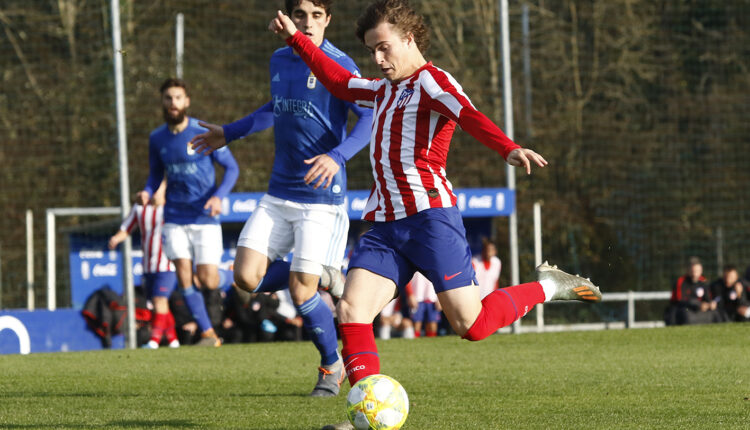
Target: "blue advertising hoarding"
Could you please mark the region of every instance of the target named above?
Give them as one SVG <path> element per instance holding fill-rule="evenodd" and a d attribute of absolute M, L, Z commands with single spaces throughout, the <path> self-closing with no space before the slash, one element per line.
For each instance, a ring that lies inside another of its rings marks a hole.
<path fill-rule="evenodd" d="M 59 309 L 54 311 L 43 310 L 27 311 L 0 311 L 0 354 L 24 354 L 40 352 L 80 351 L 102 349 L 102 343 L 99 337 L 86 327 L 86 323 L 80 312 L 74 309 Z M 112 339 L 112 349 L 124 348 L 124 335 L 114 335 Z"/>
<path fill-rule="evenodd" d="M 91 293 L 106 285 L 110 286 L 115 292 L 122 293 L 122 257 L 119 250 L 107 250 L 107 237 L 71 233 L 70 238 L 69 264 L 71 279 L 71 301 L 73 309 L 81 309 Z M 515 195 L 513 191 L 503 188 L 475 188 L 473 189 L 456 189 L 457 205 L 465 220 L 468 238 L 473 250 L 479 243 L 478 236 L 490 236 L 489 219 L 499 216 L 506 216 L 512 213 L 515 207 Z M 225 251 L 222 259 L 221 268 L 226 270 L 234 259 L 237 236 L 239 232 L 227 228 L 225 223 L 244 223 L 256 208 L 264 193 L 232 193 L 222 201 L 222 212 L 219 219 L 226 226 L 223 230 Z M 350 219 L 359 221 L 370 191 L 356 190 L 347 192 L 346 205 Z M 141 262 L 140 238 L 138 234 L 131 235 L 133 242 L 133 271 L 135 285 L 139 285 L 143 269 Z M 356 239 L 357 232 L 349 236 Z"/>
<path fill-rule="evenodd" d="M 515 210 L 515 192 L 505 188 L 473 188 L 471 189 L 457 189 L 453 191 L 458 197 L 457 205 L 463 217 L 485 217 L 508 216 Z M 220 217 L 221 222 L 245 222 L 257 206 L 264 193 L 232 193 L 222 201 L 222 213 Z M 345 202 L 349 218 L 353 220 L 360 220 L 370 192 L 365 190 L 347 191 L 347 196 Z"/>

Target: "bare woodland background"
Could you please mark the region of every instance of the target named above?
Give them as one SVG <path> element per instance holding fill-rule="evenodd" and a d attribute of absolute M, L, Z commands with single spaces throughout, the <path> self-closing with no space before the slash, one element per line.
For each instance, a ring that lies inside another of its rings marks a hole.
<path fill-rule="evenodd" d="M 531 204 L 543 200 L 545 258 L 573 271 L 588 274 L 606 291 L 668 289 L 690 254 L 704 258 L 709 278 L 717 275 L 717 230 L 721 228 L 723 259 L 744 269 L 750 262 L 750 198 L 749 94 L 750 0 L 529 0 L 532 103 L 525 102 L 521 47 L 521 2 L 510 0 L 516 141 L 545 155 L 551 165 L 527 177 L 519 172 L 518 195 L 522 281 L 533 272 Z M 0 274 L 3 307 L 22 307 L 25 302 L 24 212 L 34 209 L 38 303 L 43 303 L 44 255 L 44 209 L 52 207 L 119 205 L 109 0 L 4 0 L 0 5 Z M 192 86 L 192 116 L 218 123 L 232 122 L 269 100 L 268 58 L 282 43 L 266 30 L 267 22 L 284 2 L 264 0 L 121 0 L 130 183 L 133 193 L 142 187 L 147 174 L 147 134 L 162 122 L 157 86 L 175 70 L 174 23 L 177 12 L 185 14 L 185 78 Z M 459 79 L 476 106 L 502 126 L 497 0 L 414 0 L 414 4 L 427 16 L 433 33 L 428 58 Z M 505 187 L 503 159 L 462 132 L 456 133 L 447 172 L 456 187 Z M 242 171 L 235 191 L 264 191 L 273 154 L 272 131 L 231 145 Z M 367 1 L 337 1 L 327 38 L 355 59 L 366 76 L 377 76 L 367 53 L 353 34 L 353 22 Z M 369 159 L 363 151 L 348 166 L 350 189 L 370 188 Z M 502 258 L 507 257 L 507 221 L 497 220 L 495 236 Z M 63 228 L 92 220 L 60 219 Z"/>

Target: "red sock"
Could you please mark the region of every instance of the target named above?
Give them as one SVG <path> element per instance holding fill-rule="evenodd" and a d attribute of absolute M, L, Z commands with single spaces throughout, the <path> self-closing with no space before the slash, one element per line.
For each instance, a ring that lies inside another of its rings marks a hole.
<path fill-rule="evenodd" d="M 426 337 L 436 337 L 437 335 L 437 331 L 426 331 L 425 333 Z"/>
<path fill-rule="evenodd" d="M 345 367 L 349 381 L 352 386 L 361 379 L 372 374 L 378 374 L 380 371 L 380 364 L 372 324 L 348 323 L 341 323 L 339 329 L 343 345 L 342 351 Z"/>
<path fill-rule="evenodd" d="M 544 301 L 545 297 L 541 283 L 533 282 L 496 290 L 485 297 L 482 301 L 482 308 L 478 317 L 469 330 L 464 334 L 463 338 L 472 341 L 482 340 L 502 327 L 509 325 L 518 319 L 526 315 L 533 306 Z"/>
<path fill-rule="evenodd" d="M 154 313 L 152 320 L 151 340 L 155 341 L 157 344 L 160 343 L 166 327 L 167 325 L 167 314 Z"/>
<path fill-rule="evenodd" d="M 421 330 L 415 330 L 414 332 L 414 336 L 415 338 L 419 338 L 421 335 Z"/>
<path fill-rule="evenodd" d="M 171 343 L 173 341 L 177 339 L 176 324 L 172 313 L 168 311 L 167 316 L 167 325 L 165 329 L 165 334 L 167 341 Z"/>

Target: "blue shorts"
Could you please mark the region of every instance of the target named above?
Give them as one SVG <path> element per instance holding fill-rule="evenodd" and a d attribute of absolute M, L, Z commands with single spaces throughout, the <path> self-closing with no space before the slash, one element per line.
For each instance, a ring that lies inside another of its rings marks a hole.
<path fill-rule="evenodd" d="M 167 272 L 145 273 L 143 275 L 145 288 L 150 298 L 157 297 L 164 297 L 169 298 L 172 293 L 175 289 L 177 285 L 177 281 L 176 272 Z"/>
<path fill-rule="evenodd" d="M 349 270 L 355 266 L 393 280 L 400 292 L 418 270 L 434 285 L 436 293 L 477 283 L 471 260 L 471 254 L 462 220 L 459 211 L 455 206 L 450 208 L 433 208 L 422 211 L 414 215 L 391 222 L 377 222 L 361 237 L 350 260 Z"/>
<path fill-rule="evenodd" d="M 413 314 L 412 321 L 417 322 L 439 322 L 441 319 L 441 312 L 436 309 L 435 303 L 431 302 L 419 302 L 417 310 Z"/>

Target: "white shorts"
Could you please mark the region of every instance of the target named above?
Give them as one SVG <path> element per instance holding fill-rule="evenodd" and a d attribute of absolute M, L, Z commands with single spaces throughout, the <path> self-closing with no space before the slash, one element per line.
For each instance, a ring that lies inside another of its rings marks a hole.
<path fill-rule="evenodd" d="M 245 224 L 238 239 L 237 246 L 252 249 L 265 255 L 272 261 L 284 257 L 290 252 L 294 253 L 291 265 L 291 271 L 320 275 L 324 265 L 340 269 L 345 252 L 349 223 L 345 205 L 313 204 L 291 202 L 265 194 L 257 207 Z"/>
<path fill-rule="evenodd" d="M 196 224 L 180 225 L 172 223 L 165 223 L 163 227 L 164 245 L 164 250 L 166 255 L 170 260 L 181 259 L 188 259 L 193 261 L 197 265 L 209 264 L 216 265 L 220 264 L 223 251 L 223 243 L 221 226 L 217 224 Z"/>

